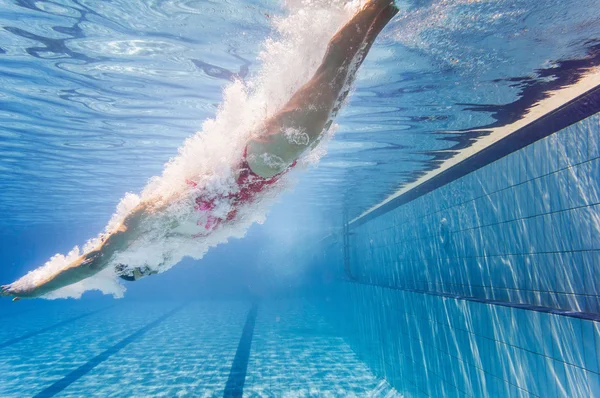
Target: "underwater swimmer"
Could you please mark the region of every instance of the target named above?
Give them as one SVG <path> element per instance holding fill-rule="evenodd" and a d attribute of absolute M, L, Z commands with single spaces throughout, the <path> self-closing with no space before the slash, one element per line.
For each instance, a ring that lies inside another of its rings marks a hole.
<path fill-rule="evenodd" d="M 221 218 L 209 215 L 215 202 L 201 197 L 196 198 L 195 210 L 209 214 L 204 227 L 207 231 L 197 236 L 205 236 L 223 223 L 234 220 L 237 214 L 236 206 L 253 201 L 258 194 L 274 183 L 287 171 L 295 165 L 297 159 L 306 151 L 315 147 L 329 128 L 335 116 L 349 92 L 349 87 L 377 36 L 398 11 L 392 0 L 371 0 L 362 7 L 347 24 L 342 27 L 330 41 L 322 63 L 310 80 L 295 93 L 279 112 L 265 122 L 263 132 L 248 142 L 237 169 L 238 191 L 231 194 L 232 208 L 226 216 Z M 57 272 L 33 283 L 22 283 L 18 281 L 1 287 L 0 295 L 11 296 L 16 299 L 38 297 L 93 276 L 111 264 L 111 259 L 115 254 L 124 250 L 144 232 L 139 227 L 146 217 L 161 209 L 153 203 L 143 203 L 132 210 L 116 230 L 104 238 L 100 244 Z M 115 270 L 124 280 L 133 281 L 157 272 L 148 267 L 129 269 L 124 265 L 116 265 Z M 195 187 L 195 182 L 187 182 Z"/>

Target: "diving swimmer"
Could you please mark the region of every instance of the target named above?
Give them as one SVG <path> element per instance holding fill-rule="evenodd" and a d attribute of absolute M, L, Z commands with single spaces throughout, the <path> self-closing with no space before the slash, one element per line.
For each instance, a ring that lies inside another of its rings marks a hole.
<path fill-rule="evenodd" d="M 214 215 L 210 212 L 215 208 L 214 199 L 200 195 L 195 199 L 195 210 L 206 214 L 203 232 L 198 237 L 205 236 L 223 225 L 236 219 L 239 207 L 256 200 L 259 194 L 273 185 L 289 170 L 294 167 L 301 155 L 315 147 L 330 127 L 349 91 L 358 69 L 364 60 L 377 36 L 399 10 L 392 0 L 370 0 L 331 38 L 321 64 L 310 80 L 294 93 L 287 103 L 276 114 L 265 121 L 259 134 L 255 134 L 247 143 L 236 168 L 236 181 L 238 189 L 226 197 L 232 206 L 226 215 Z M 1 287 L 0 295 L 13 297 L 17 299 L 39 297 L 91 277 L 112 264 L 112 260 L 116 254 L 128 248 L 143 232 L 140 226 L 144 220 L 165 206 L 147 202 L 142 202 L 128 214 L 116 230 L 103 238 L 98 245 L 63 268 L 48 276 L 27 284 L 16 282 Z M 121 263 L 115 266 L 116 273 L 123 279 L 133 281 L 157 272 L 149 267 L 137 267 L 132 270 Z M 289 131 L 301 132 L 299 140 L 289 140 Z M 195 189 L 197 183 L 189 181 Z"/>

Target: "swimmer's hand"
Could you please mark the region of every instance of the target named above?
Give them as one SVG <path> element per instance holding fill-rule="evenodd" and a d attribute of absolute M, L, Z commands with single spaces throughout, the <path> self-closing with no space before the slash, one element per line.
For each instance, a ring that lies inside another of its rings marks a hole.
<path fill-rule="evenodd" d="M 0 288 L 0 297 L 13 297 L 13 301 L 18 301 L 23 297 L 27 297 L 29 293 L 22 289 L 18 289 L 16 288 L 11 284 L 8 285 L 1 285 Z"/>

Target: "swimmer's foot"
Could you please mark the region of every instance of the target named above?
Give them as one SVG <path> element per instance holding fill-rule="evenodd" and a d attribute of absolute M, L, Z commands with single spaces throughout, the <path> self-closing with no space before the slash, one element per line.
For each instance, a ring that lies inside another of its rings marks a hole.
<path fill-rule="evenodd" d="M 377 7 L 384 8 L 390 6 L 395 6 L 393 7 L 399 8 L 399 0 L 372 0 L 365 4 L 365 7 L 370 6 L 372 5 Z"/>
<path fill-rule="evenodd" d="M 0 297 L 7 297 L 14 296 L 14 292 L 15 293 L 12 288 L 11 285 L 1 285 L 0 288 Z"/>
<path fill-rule="evenodd" d="M 15 287 L 13 282 L 13 284 L 3 285 L 0 286 L 0 297 L 13 297 L 12 301 L 18 301 L 26 297 L 36 297 L 30 293 L 33 291 L 17 287 Z"/>

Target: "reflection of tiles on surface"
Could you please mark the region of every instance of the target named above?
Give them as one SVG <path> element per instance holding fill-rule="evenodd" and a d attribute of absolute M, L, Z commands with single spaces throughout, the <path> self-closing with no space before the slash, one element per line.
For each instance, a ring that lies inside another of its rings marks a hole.
<path fill-rule="evenodd" d="M 173 307 L 173 303 L 139 303 L 117 302 L 117 307 L 93 315 L 31 337 L 3 349 L 0 356 L 0 397 L 15 397 L 32 396 L 112 346 L 117 342 L 148 323 Z M 19 322 L 0 328 L 0 334 L 9 335 L 11 329 L 17 329 L 21 335 L 55 323 L 99 307 L 107 306 L 107 300 L 70 302 L 61 301 L 51 306 L 41 305 L 45 310 L 19 317 Z"/>
<path fill-rule="evenodd" d="M 175 397 L 208 397 L 223 396 L 225 387 L 250 304 L 246 302 L 206 302 L 193 302 L 129 345 L 113 355 L 63 391 L 60 397 L 76 397 L 90 395 L 109 397 L 135 396 L 140 397 L 154 396 Z"/>
<path fill-rule="evenodd" d="M 257 319 L 244 392 L 244 397 L 349 397 L 353 396 L 392 397 L 401 396 L 386 382 L 376 378 L 365 364 L 361 362 L 349 347 L 317 313 L 307 302 L 299 301 L 262 302 Z"/>

